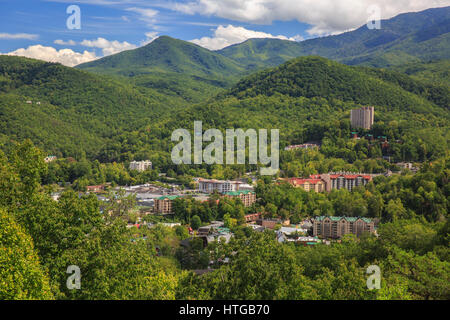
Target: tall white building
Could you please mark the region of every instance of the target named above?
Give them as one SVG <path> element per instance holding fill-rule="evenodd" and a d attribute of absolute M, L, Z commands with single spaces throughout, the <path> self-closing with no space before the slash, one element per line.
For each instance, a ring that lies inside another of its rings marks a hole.
<path fill-rule="evenodd" d="M 364 108 L 356 109 L 352 109 L 351 112 L 351 124 L 352 128 L 362 128 L 367 130 L 371 129 L 372 126 L 374 122 L 374 107 L 362 107 Z"/>
<path fill-rule="evenodd" d="M 242 183 L 238 181 L 226 181 L 211 179 L 213 180 L 205 179 L 199 179 L 198 184 L 199 191 L 207 193 L 214 193 L 212 192 L 217 191 L 220 193 L 230 192 L 233 191 L 238 191 L 239 189 L 239 185 Z"/>
<path fill-rule="evenodd" d="M 136 170 L 141 172 L 152 168 L 152 162 L 148 160 L 144 160 L 146 161 L 132 161 L 130 164 L 129 169 L 132 170 Z"/>

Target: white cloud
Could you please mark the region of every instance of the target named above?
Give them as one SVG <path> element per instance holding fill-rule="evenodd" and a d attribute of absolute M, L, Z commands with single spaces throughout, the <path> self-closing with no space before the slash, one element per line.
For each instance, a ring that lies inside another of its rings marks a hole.
<path fill-rule="evenodd" d="M 121 52 L 121 51 L 134 49 L 138 46 L 131 44 L 125 41 L 124 42 L 120 42 L 116 40 L 112 41 L 99 37 L 100 38 L 98 38 L 94 40 L 84 40 L 80 43 L 82 46 L 98 48 L 102 49 L 102 52 L 104 56 L 105 56 Z"/>
<path fill-rule="evenodd" d="M 429 8 L 446 6 L 450 5 L 450 0 L 334 0 L 219 0 L 194 0 L 190 2 L 173 4 L 172 9 L 189 14 L 200 14 L 208 16 L 214 16 L 244 22 L 264 24 L 269 24 L 274 21 L 288 21 L 295 20 L 312 25 L 308 32 L 312 35 L 321 35 L 337 33 L 353 29 L 366 24 L 370 16 L 367 10 L 370 6 L 376 5 L 381 9 L 381 19 L 388 19 L 401 13 L 421 11 Z"/>
<path fill-rule="evenodd" d="M 293 37 L 292 36 L 292 40 L 299 42 L 304 40 L 304 37 L 298 34 L 296 35 Z"/>
<path fill-rule="evenodd" d="M 64 45 L 75 46 L 76 44 L 76 42 L 72 40 L 65 41 L 63 40 L 58 39 L 54 41 L 54 43 L 60 45 Z"/>
<path fill-rule="evenodd" d="M 140 14 L 145 17 L 150 18 L 154 18 L 158 13 L 158 11 L 152 9 L 148 9 L 133 7 L 125 9 L 128 11 L 132 11 Z"/>
<path fill-rule="evenodd" d="M 154 27 L 157 21 L 155 17 L 156 17 L 159 12 L 157 10 L 140 8 L 134 7 L 133 7 L 125 9 L 128 11 L 134 12 L 139 14 L 140 15 L 139 19 L 145 22 L 149 26 Z"/>
<path fill-rule="evenodd" d="M 146 39 L 140 42 L 140 45 L 143 46 L 144 46 L 152 42 L 159 37 L 158 32 L 152 31 L 154 32 L 147 32 L 145 33 Z"/>
<path fill-rule="evenodd" d="M 58 62 L 64 65 L 71 67 L 82 63 L 91 61 L 97 59 L 97 57 L 94 52 L 85 51 L 82 53 L 75 52 L 70 49 L 63 49 L 59 50 L 59 51 L 52 47 L 48 47 L 40 45 L 34 45 L 27 48 L 28 49 L 21 48 L 16 50 L 12 52 L 7 53 L 7 55 L 18 56 L 22 56 L 46 61 L 51 62 Z"/>
<path fill-rule="evenodd" d="M 11 39 L 9 40 L 17 39 L 21 39 L 34 40 L 38 39 L 39 36 L 35 34 L 21 33 L 14 34 L 6 33 L 0 33 L 0 39 Z"/>
<path fill-rule="evenodd" d="M 268 33 L 250 30 L 242 27 L 236 27 L 232 25 L 225 26 L 218 26 L 214 33 L 214 37 L 203 37 L 199 39 L 195 39 L 191 40 L 191 42 L 211 50 L 218 50 L 231 45 L 238 43 L 240 43 L 252 38 L 275 38 L 285 40 L 297 41 L 297 40 L 301 36 L 297 36 L 293 38 L 289 38 L 285 36 L 281 35 L 275 36 Z"/>

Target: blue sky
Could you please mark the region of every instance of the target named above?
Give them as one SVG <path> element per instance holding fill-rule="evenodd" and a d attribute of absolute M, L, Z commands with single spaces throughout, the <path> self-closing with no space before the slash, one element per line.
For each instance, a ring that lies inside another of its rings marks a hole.
<path fill-rule="evenodd" d="M 56 61 L 71 65 L 140 46 L 150 42 L 157 36 L 166 35 L 195 43 L 214 50 L 255 37 L 277 37 L 294 41 L 352 30 L 366 23 L 371 15 L 378 13 L 381 18 L 389 18 L 403 12 L 418 11 L 433 7 L 450 5 L 450 0 L 396 0 L 394 6 L 391 0 L 201 0 L 173 0 L 169 1 L 151 0 L 84 0 L 80 1 L 52 0 L 0 0 L 0 52 L 28 56 L 50 61 Z M 70 15 L 65 11 L 69 5 L 79 5 L 81 12 L 81 30 L 69 30 L 66 25 L 66 21 Z M 375 11 L 370 9 L 375 4 Z"/>

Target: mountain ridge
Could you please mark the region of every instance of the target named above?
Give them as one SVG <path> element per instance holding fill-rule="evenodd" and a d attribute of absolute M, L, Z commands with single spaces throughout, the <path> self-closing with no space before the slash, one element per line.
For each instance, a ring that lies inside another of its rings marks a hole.
<path fill-rule="evenodd" d="M 276 39 L 250 39 L 241 43 L 230 46 L 218 51 L 222 55 L 233 58 L 245 65 L 274 66 L 274 59 L 286 61 L 299 56 L 312 55 L 318 55 L 351 65 L 360 64 L 379 67 L 384 67 L 412 62 L 417 62 L 424 59 L 450 59 L 450 7 L 428 9 L 420 12 L 404 13 L 390 19 L 381 21 L 381 29 L 370 30 L 364 25 L 355 30 L 336 35 L 305 40 L 297 43 L 292 41 Z M 398 53 L 402 58 L 397 61 L 385 55 L 391 53 Z M 433 43 L 432 40 L 438 38 L 446 43 L 445 48 L 441 48 L 438 43 Z M 426 48 L 422 48 L 418 43 L 427 41 Z M 434 32 L 425 32 L 424 29 L 434 30 Z M 427 35 L 430 39 L 425 39 L 423 35 Z M 257 49 L 252 51 L 248 48 Z"/>
<path fill-rule="evenodd" d="M 212 51 L 192 43 L 167 36 L 161 36 L 145 46 L 136 49 L 125 51 L 90 62 L 76 66 L 76 68 L 100 74 L 119 77 L 138 86 L 155 89 L 164 92 L 164 94 L 178 96 L 189 102 L 201 102 L 204 97 L 212 97 L 223 89 L 231 87 L 242 77 L 259 70 L 280 65 L 288 60 L 302 56 L 320 56 L 349 65 L 363 65 L 381 68 L 398 66 L 409 63 L 417 63 L 432 60 L 450 59 L 450 7 L 428 9 L 420 12 L 401 14 L 393 18 L 381 21 L 381 29 L 369 30 L 365 25 L 354 30 L 337 35 L 311 39 L 300 42 L 285 40 L 264 38 L 247 40 L 216 51 Z"/>

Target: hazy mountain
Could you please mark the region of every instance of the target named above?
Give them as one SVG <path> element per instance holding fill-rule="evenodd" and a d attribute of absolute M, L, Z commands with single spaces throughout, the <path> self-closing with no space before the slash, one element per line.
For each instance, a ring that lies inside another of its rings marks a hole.
<path fill-rule="evenodd" d="M 124 78 L 137 86 L 154 89 L 163 94 L 180 98 L 188 102 L 199 102 L 211 97 L 234 84 L 242 77 L 258 70 L 279 65 L 295 57 L 311 55 L 321 56 L 351 65 L 364 65 L 380 67 L 394 66 L 433 59 L 450 59 L 450 7 L 425 10 L 424 12 L 402 14 L 391 19 L 381 21 L 381 30 L 369 30 L 365 25 L 356 30 L 338 35 L 297 42 L 275 39 L 251 39 L 215 52 L 211 51 L 189 42 L 162 36 L 145 46 L 113 55 L 77 66 L 77 68 L 97 73 Z"/>
<path fill-rule="evenodd" d="M 222 49 L 218 53 L 233 59 L 250 68 L 276 65 L 295 57 L 309 55 L 317 55 L 339 61 L 350 65 L 361 64 L 382 67 L 432 59 L 450 59 L 450 7 L 431 9 L 416 13 L 406 13 L 381 22 L 381 29 L 375 29 L 371 30 L 365 25 L 353 31 L 334 36 L 313 39 L 300 42 L 272 39 L 251 39 L 245 42 Z"/>

